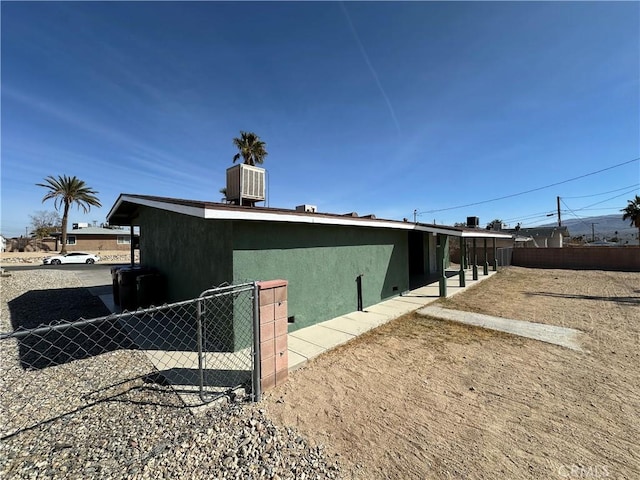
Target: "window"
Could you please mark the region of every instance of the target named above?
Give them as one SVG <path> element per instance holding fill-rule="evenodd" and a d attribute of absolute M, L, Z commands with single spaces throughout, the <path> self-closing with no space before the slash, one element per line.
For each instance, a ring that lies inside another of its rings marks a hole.
<path fill-rule="evenodd" d="M 66 244 L 69 245 L 76 245 L 76 236 L 67 236 L 67 240 Z"/>
<path fill-rule="evenodd" d="M 119 236 L 121 235 L 117 236 L 117 244 L 130 244 L 131 242 L 130 236 Z"/>

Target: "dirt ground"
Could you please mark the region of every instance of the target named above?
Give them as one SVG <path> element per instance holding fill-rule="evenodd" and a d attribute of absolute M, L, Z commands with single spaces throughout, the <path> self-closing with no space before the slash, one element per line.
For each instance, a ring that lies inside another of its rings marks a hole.
<path fill-rule="evenodd" d="M 317 359 L 291 375 L 288 383 L 268 393 L 263 404 L 275 422 L 296 428 L 317 443 L 323 444 L 340 460 L 348 479 L 400 478 L 405 479 L 476 478 L 543 479 L 566 478 L 640 478 L 640 273 L 527 269 L 510 267 L 468 291 L 442 302 L 446 307 L 575 328 L 582 331 L 584 353 L 515 336 L 413 315 L 403 317 Z"/>

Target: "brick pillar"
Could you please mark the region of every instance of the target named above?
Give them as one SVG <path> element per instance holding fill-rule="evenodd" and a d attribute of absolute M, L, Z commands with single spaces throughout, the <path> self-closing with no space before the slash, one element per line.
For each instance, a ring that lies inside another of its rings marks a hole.
<path fill-rule="evenodd" d="M 288 376 L 288 349 L 287 334 L 288 330 L 287 297 L 287 288 L 288 282 L 284 280 L 272 280 L 258 283 L 259 292 L 260 322 L 260 341 L 261 389 L 265 391 L 286 381 Z"/>

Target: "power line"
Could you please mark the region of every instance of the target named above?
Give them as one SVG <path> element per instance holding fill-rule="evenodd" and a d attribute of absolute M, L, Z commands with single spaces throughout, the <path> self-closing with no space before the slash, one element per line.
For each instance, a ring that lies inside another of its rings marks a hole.
<path fill-rule="evenodd" d="M 561 201 L 569 211 L 570 212 L 582 223 L 588 227 L 590 227 L 591 226 L 587 223 L 572 210 L 568 207 L 564 201 L 564 200 L 561 199 Z"/>
<path fill-rule="evenodd" d="M 590 197 L 602 195 L 628 189 L 635 189 L 640 186 L 640 183 L 636 183 L 636 184 L 624 187 L 609 191 L 595 194 L 580 196 L 564 196 L 561 198 L 570 199 L 586 198 Z"/>
<path fill-rule="evenodd" d="M 612 166 L 565 180 L 544 186 L 517 193 L 482 201 L 458 206 L 441 209 L 428 210 L 418 213 L 433 213 L 469 207 L 506 199 L 515 197 L 549 188 L 594 175 L 628 164 L 639 161 L 640 157 L 639 157 Z"/>
<path fill-rule="evenodd" d="M 585 210 L 596 211 L 610 210 L 611 211 L 620 211 L 621 209 L 617 207 L 609 207 L 593 208 L 589 208 L 586 207 L 578 209 L 581 211 Z"/>
<path fill-rule="evenodd" d="M 607 199 L 588 205 L 587 206 L 583 208 L 577 209 L 577 211 L 580 211 L 590 207 L 604 203 L 613 199 L 625 196 L 635 191 L 635 188 L 631 190 Z"/>
<path fill-rule="evenodd" d="M 532 217 L 541 215 L 545 215 L 545 216 L 550 213 L 549 212 L 548 210 L 546 211 L 533 213 L 522 216 L 505 219 L 503 221 L 506 223 L 508 223 Z"/>

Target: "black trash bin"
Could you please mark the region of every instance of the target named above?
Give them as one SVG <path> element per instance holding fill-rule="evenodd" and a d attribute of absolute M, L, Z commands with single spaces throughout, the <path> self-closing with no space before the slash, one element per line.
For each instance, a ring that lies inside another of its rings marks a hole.
<path fill-rule="evenodd" d="M 137 276 L 137 300 L 138 306 L 143 308 L 151 306 L 151 305 L 158 306 L 165 302 L 165 298 L 164 277 L 158 273 L 148 273 Z"/>
<path fill-rule="evenodd" d="M 123 267 L 118 270 L 118 277 L 119 293 L 120 307 L 124 310 L 136 310 L 139 306 L 137 296 L 137 277 L 155 272 L 152 268 L 141 266 L 134 266 L 132 267 Z"/>
<path fill-rule="evenodd" d="M 118 271 L 121 269 L 127 267 L 121 266 L 111 266 L 112 286 L 112 292 L 114 304 L 118 306 L 120 305 L 119 287 L 118 278 Z"/>

